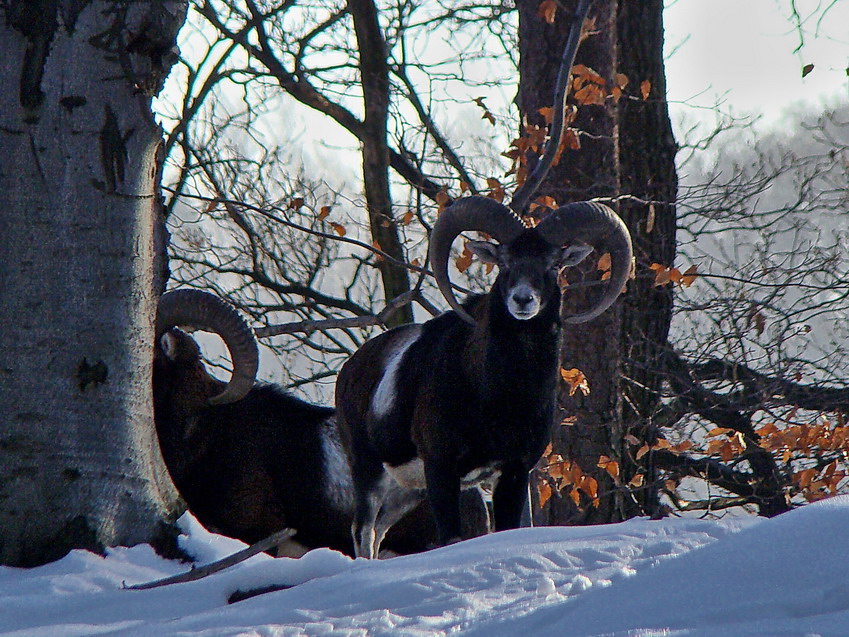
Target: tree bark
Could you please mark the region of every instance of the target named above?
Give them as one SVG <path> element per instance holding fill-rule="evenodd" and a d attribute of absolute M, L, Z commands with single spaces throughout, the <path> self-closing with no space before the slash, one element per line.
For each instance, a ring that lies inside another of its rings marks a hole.
<path fill-rule="evenodd" d="M 405 257 L 392 210 L 389 177 L 390 159 L 387 141 L 388 113 L 390 101 L 390 87 L 386 45 L 378 20 L 377 8 L 372 0 L 349 0 L 348 9 L 352 17 L 358 42 L 359 60 L 364 106 L 364 123 L 365 133 L 362 139 L 363 173 L 366 202 L 372 238 L 382 250 L 403 262 Z M 381 260 L 378 265 L 387 302 L 409 291 L 410 282 L 407 270 L 385 260 Z M 389 327 L 413 321 L 412 306 L 408 304 L 389 319 Z"/>
<path fill-rule="evenodd" d="M 0 564 L 31 566 L 59 558 L 74 547 L 100 551 L 107 546 L 163 541 L 170 532 L 178 501 L 158 449 L 153 418 L 151 383 L 154 315 L 163 262 L 153 257 L 160 202 L 156 151 L 162 137 L 150 110 L 151 97 L 159 91 L 173 59 L 177 30 L 185 18 L 186 2 L 7 0 L 0 14 L 0 76 L 6 89 L 0 97 L 0 215 L 2 219 L 0 285 L 0 429 Z"/>
<path fill-rule="evenodd" d="M 624 300 L 623 323 L 624 429 L 642 441 L 653 444 L 658 436 L 653 419 L 659 408 L 665 357 L 672 314 L 673 290 L 671 285 L 656 287 L 649 267 L 653 262 L 672 267 L 676 256 L 677 237 L 676 201 L 678 184 L 675 160 L 677 149 L 668 113 L 663 55 L 663 0 L 646 0 L 639 3 L 620 1 L 617 23 L 618 51 L 618 71 L 629 78 L 628 98 L 618 103 L 620 180 L 621 192 L 654 203 L 646 204 L 627 199 L 620 203 L 619 211 L 632 233 L 638 277 L 629 284 L 629 292 Z M 633 458 L 636 448 L 627 444 L 623 452 L 628 457 L 623 466 L 622 480 L 628 483 L 638 471 L 643 474 L 646 488 L 634 490 L 634 496 L 644 514 L 658 514 L 658 493 L 653 450 L 636 463 Z M 649 94 L 643 99 L 643 87 Z"/>
<path fill-rule="evenodd" d="M 646 435 L 657 402 L 661 376 L 654 363 L 665 342 L 671 315 L 671 292 L 639 278 L 653 261 L 672 265 L 675 243 L 675 149 L 666 109 L 662 54 L 662 3 L 655 0 L 646 3 L 612 2 L 595 3 L 590 12 L 594 33 L 581 44 L 575 62 L 590 67 L 605 80 L 604 92 L 608 95 L 603 104 L 580 104 L 573 126 L 580 131 L 580 150 L 566 150 L 539 192 L 553 197 L 560 204 L 570 201 L 627 194 L 671 203 L 658 206 L 631 203 L 617 207 L 635 239 L 638 281 L 629 282 L 627 294 L 609 310 L 589 324 L 566 326 L 563 333 L 562 367 L 580 369 L 588 379 L 590 393 L 569 395 L 568 386 L 562 389 L 560 400 L 569 424 L 555 427 L 554 450 L 579 464 L 583 472 L 597 479 L 599 500 L 595 507 L 585 495 L 577 508 L 570 498 L 552 498 L 543 511 L 536 511 L 536 522 L 546 524 L 615 522 L 643 513 L 651 513 L 656 502 L 625 486 L 639 470 L 651 478 L 649 470 L 638 467 L 624 436 L 634 430 Z M 520 84 L 518 100 L 523 117 L 533 124 L 542 125 L 539 109 L 551 105 L 558 64 L 576 1 L 560 2 L 553 24 L 546 24 L 538 12 L 537 1 L 517 2 L 519 13 Z M 568 288 L 564 296 L 564 312 L 570 314 L 592 302 L 594 291 Z M 598 279 L 597 254 L 572 275 L 569 280 Z M 619 103 L 610 96 L 618 72 L 629 76 L 629 85 Z M 621 469 L 618 481 L 597 466 L 602 454 L 616 461 Z M 650 100 L 642 100 L 639 84 L 647 78 L 653 85 Z"/>

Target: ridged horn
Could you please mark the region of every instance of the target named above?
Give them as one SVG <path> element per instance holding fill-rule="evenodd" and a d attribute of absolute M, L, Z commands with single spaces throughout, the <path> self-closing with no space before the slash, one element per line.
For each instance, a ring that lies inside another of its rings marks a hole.
<path fill-rule="evenodd" d="M 633 256 L 631 237 L 626 225 L 612 209 L 602 204 L 593 202 L 575 202 L 560 207 L 540 222 L 536 229 L 549 244 L 559 246 L 581 241 L 598 249 L 602 248 L 611 253 L 611 268 L 606 291 L 596 305 L 586 312 L 565 318 L 566 323 L 582 323 L 593 319 L 605 311 L 618 298 L 630 275 Z"/>
<path fill-rule="evenodd" d="M 157 341 L 164 332 L 173 327 L 183 325 L 212 332 L 220 336 L 228 349 L 233 365 L 233 371 L 230 381 L 221 393 L 209 399 L 210 405 L 220 405 L 234 402 L 244 397 L 251 389 L 255 382 L 259 359 L 257 342 L 253 330 L 233 306 L 216 296 L 205 291 L 188 289 L 168 291 L 160 298 L 156 322 L 156 335 Z"/>
<path fill-rule="evenodd" d="M 506 206 L 490 198 L 479 196 L 470 196 L 455 201 L 441 213 L 432 229 L 429 246 L 429 258 L 440 292 L 454 311 L 467 322 L 474 324 L 474 320 L 461 306 L 454 294 L 448 273 L 448 264 L 452 243 L 460 233 L 468 231 L 479 231 L 487 233 L 500 243 L 511 243 L 526 227 L 521 219 Z"/>

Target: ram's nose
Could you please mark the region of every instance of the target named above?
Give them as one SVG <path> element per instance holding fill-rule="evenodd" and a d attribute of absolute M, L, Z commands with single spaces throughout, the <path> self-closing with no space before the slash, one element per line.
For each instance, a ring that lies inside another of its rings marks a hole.
<path fill-rule="evenodd" d="M 534 300 L 534 296 L 528 291 L 520 291 L 514 292 L 512 296 L 512 300 L 515 305 L 518 309 L 525 309 L 532 304 Z"/>

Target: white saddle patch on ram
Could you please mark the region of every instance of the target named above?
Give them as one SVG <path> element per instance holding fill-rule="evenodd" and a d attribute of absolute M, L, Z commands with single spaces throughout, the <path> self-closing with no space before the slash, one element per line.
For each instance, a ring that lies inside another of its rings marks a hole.
<path fill-rule="evenodd" d="M 396 343 L 392 352 L 388 355 L 382 377 L 371 399 L 371 410 L 375 417 L 382 417 L 390 413 L 394 405 L 396 394 L 397 375 L 403 355 L 421 334 L 421 326 L 417 325 L 410 327 L 406 334 Z"/>

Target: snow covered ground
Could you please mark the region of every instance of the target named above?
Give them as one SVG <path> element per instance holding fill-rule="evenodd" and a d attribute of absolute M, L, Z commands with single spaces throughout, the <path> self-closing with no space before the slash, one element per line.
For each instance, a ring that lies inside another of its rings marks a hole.
<path fill-rule="evenodd" d="M 121 588 L 184 571 L 187 565 L 160 559 L 148 546 L 111 550 L 106 558 L 79 550 L 55 563 L 31 570 L 0 568 L 0 634 L 52 637 L 78 635 L 255 635 L 262 636 L 321 635 L 357 636 L 459 634 L 492 637 L 620 635 L 637 636 L 849 636 L 849 497 L 837 497 L 769 520 L 737 519 L 726 522 L 687 519 L 639 520 L 603 527 L 520 529 L 464 542 L 424 554 L 379 561 L 352 560 L 329 550 L 315 550 L 299 560 L 275 559 L 262 555 L 202 580 L 143 591 Z M 203 564 L 244 548 L 241 543 L 207 533 L 188 515 L 181 520 L 184 547 Z M 227 599 L 235 591 L 285 584 L 295 586 L 228 605 Z"/>

